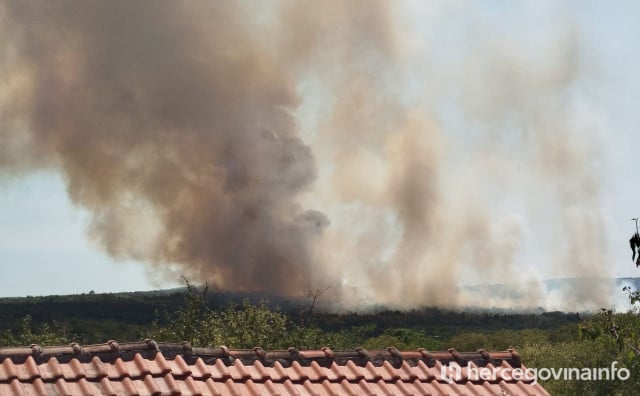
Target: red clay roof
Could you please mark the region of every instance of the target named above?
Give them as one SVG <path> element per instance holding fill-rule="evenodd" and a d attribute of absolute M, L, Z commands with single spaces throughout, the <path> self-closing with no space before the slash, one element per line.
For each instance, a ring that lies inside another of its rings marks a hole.
<path fill-rule="evenodd" d="M 0 348 L 0 395 L 348 395 L 549 395 L 542 386 L 532 381 L 516 381 L 502 377 L 502 371 L 522 366 L 516 351 L 460 353 L 453 349 L 446 352 L 431 352 L 424 350 L 401 352 L 389 347 L 386 351 L 368 352 L 359 348 L 353 351 L 333 351 L 328 348 L 319 350 L 299 351 L 294 348 L 284 351 L 265 352 L 260 347 L 249 350 L 230 350 L 225 347 L 213 348 L 196 348 L 187 343 L 177 344 L 157 343 L 151 339 L 143 342 L 119 344 L 113 340 L 105 344 L 82 346 L 76 344 L 60 347 L 42 347 Z M 469 381 L 466 368 L 469 361 L 472 367 L 498 368 L 498 377 L 491 381 Z M 450 363 L 463 367 L 461 377 L 449 384 L 441 375 L 442 365 L 449 367 Z"/>

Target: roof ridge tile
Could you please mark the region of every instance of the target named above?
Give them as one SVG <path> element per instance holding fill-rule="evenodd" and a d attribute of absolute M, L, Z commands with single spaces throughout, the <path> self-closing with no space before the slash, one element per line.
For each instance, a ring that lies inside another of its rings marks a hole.
<path fill-rule="evenodd" d="M 400 351 L 394 347 L 389 347 L 384 350 L 370 351 L 359 347 L 351 350 L 334 350 L 328 347 L 315 350 L 300 350 L 294 347 L 283 350 L 274 350 L 266 351 L 259 347 L 231 350 L 225 346 L 211 347 L 193 347 L 189 342 L 175 343 L 162 343 L 148 338 L 138 342 L 118 343 L 114 339 L 102 344 L 79 345 L 75 343 L 64 346 L 42 346 L 33 344 L 28 347 L 0 348 L 0 361 L 24 364 L 30 359 L 36 364 L 43 364 L 54 358 L 63 364 L 77 358 L 81 363 L 90 363 L 97 357 L 100 361 L 114 363 L 119 359 L 125 362 L 135 361 L 140 373 L 150 370 L 153 374 L 157 365 L 163 371 L 175 368 L 168 361 L 182 361 L 188 366 L 200 358 L 208 365 L 221 360 L 226 366 L 232 366 L 237 359 L 245 364 L 251 364 L 260 360 L 265 367 L 272 367 L 277 361 L 284 367 L 290 367 L 294 361 L 307 368 L 314 361 L 322 367 L 329 367 L 333 364 L 343 366 L 350 362 L 364 368 L 370 361 L 375 366 L 382 366 L 384 362 L 390 362 L 394 368 L 400 368 L 405 363 L 415 367 L 420 361 L 429 367 L 435 367 L 438 361 L 445 365 L 453 361 L 464 367 L 470 361 L 483 368 L 488 364 L 499 365 L 506 361 L 511 367 L 521 367 L 520 355 L 513 349 L 503 351 L 489 352 L 483 349 L 475 352 L 458 352 L 454 347 L 446 351 L 432 352 L 423 348 L 409 351 Z M 6 362 L 0 368 L 0 378 L 6 377 Z M 155 361 L 149 365 L 146 361 Z"/>

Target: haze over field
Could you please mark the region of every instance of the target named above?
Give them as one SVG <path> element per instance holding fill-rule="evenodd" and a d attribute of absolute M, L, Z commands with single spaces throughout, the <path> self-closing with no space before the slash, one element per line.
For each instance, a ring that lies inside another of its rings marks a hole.
<path fill-rule="evenodd" d="M 597 4 L 544 2 L 498 3 L 357 1 L 235 2 L 56 1 L 29 2 L 0 0 L 0 167 L 6 191 L 35 174 L 63 180 L 70 203 L 88 214 L 86 233 L 91 244 L 114 259 L 144 263 L 155 281 L 174 280 L 181 273 L 224 290 L 260 291 L 291 296 L 330 286 L 335 300 L 348 309 L 376 303 L 401 308 L 425 305 L 517 308 L 538 307 L 573 310 L 610 306 L 620 293 L 610 278 L 635 274 L 626 243 L 637 208 L 638 187 L 630 169 L 637 169 L 638 115 L 633 104 L 640 96 L 640 82 L 631 72 L 638 63 L 635 48 L 637 5 L 620 3 L 601 10 Z M 28 250 L 44 242 L 30 235 L 47 223 L 33 222 L 20 238 L 13 237 L 15 226 L 29 215 L 16 203 L 0 216 L 0 269 L 7 285 L 20 273 L 16 245 Z M 578 278 L 560 289 L 547 290 L 544 279 Z M 500 291 L 463 285 L 506 284 Z M 53 212 L 65 204 L 52 200 Z"/>

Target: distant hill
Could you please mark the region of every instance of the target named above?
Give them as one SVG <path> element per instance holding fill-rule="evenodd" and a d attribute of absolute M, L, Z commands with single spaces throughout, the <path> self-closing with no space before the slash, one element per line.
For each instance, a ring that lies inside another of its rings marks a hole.
<path fill-rule="evenodd" d="M 66 295 L 11 297 L 0 298 L 0 321 L 11 320 L 31 312 L 31 308 L 45 306 L 51 309 L 34 314 L 40 319 L 49 320 L 54 319 L 59 314 L 66 317 L 78 315 L 85 316 L 84 308 L 91 307 L 90 315 L 96 317 L 112 317 L 109 313 L 115 307 L 123 307 L 127 309 L 117 309 L 118 316 L 127 311 L 133 312 L 131 319 L 125 316 L 123 319 L 147 323 L 153 319 L 154 310 L 172 311 L 182 305 L 187 291 L 186 287 L 173 288 L 148 291 L 108 293 L 89 293 Z M 261 292 L 228 292 L 210 291 L 207 296 L 212 307 L 221 307 L 231 303 L 240 304 L 245 298 L 254 303 L 265 300 L 272 306 L 277 306 L 285 310 L 295 310 L 309 302 L 305 297 L 294 299 Z M 517 299 L 522 291 L 503 284 L 465 286 L 464 290 L 495 296 Z M 545 280 L 544 284 L 547 290 L 568 289 L 579 286 L 580 279 L 575 278 Z M 620 293 L 625 285 L 635 290 L 640 290 L 640 277 L 626 277 L 612 280 Z M 507 312 L 522 311 L 518 309 L 500 309 L 493 307 L 468 307 L 467 310 L 490 310 L 494 312 Z M 377 312 L 389 309 L 383 306 L 376 306 L 366 310 Z M 544 312 L 543 308 L 537 308 L 533 311 Z"/>
<path fill-rule="evenodd" d="M 106 293 L 102 294 L 92 293 L 74 295 L 8 298 L 0 298 L 0 335 L 10 329 L 20 333 L 27 314 L 31 316 L 34 332 L 44 324 L 60 329 L 72 339 L 85 343 L 105 342 L 110 339 L 133 341 L 148 337 L 152 324 L 157 321 L 161 325 L 167 324 L 165 313 L 174 312 L 184 305 L 186 288 L 177 288 L 147 292 Z M 492 332 L 504 329 L 525 329 L 532 328 L 573 332 L 582 315 L 573 313 L 533 311 L 526 312 L 511 310 L 455 310 L 432 307 L 426 307 L 403 311 L 377 307 L 366 312 L 331 313 L 321 309 L 317 310 L 313 320 L 321 330 L 330 332 L 348 329 L 353 326 L 372 325 L 376 336 L 390 328 L 419 329 L 435 337 L 450 337 L 461 332 L 486 331 Z M 309 301 L 302 299 L 298 301 L 256 293 L 212 293 L 209 300 L 212 307 L 224 307 L 231 302 L 240 303 L 244 298 L 255 302 L 270 297 L 272 305 L 279 305 L 294 322 L 300 318 L 301 309 L 308 307 Z"/>

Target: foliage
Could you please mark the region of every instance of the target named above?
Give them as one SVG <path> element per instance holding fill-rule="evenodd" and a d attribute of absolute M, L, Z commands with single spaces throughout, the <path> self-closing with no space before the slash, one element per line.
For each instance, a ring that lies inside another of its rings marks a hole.
<path fill-rule="evenodd" d="M 311 336 L 313 332 L 306 334 L 300 329 L 295 327 L 287 315 L 278 308 L 270 308 L 267 301 L 263 300 L 256 304 L 251 303 L 248 299 L 243 300 L 241 304 L 229 303 L 226 308 L 215 310 L 210 308 L 207 301 L 208 287 L 200 291 L 186 279 L 188 293 L 186 297 L 185 305 L 173 313 L 166 315 L 168 326 L 161 326 L 156 319 L 148 336 L 159 341 L 188 341 L 193 345 L 201 346 L 224 345 L 234 348 L 249 348 L 260 346 L 266 349 L 286 348 L 288 343 L 294 334 L 302 338 Z"/>
<path fill-rule="evenodd" d="M 581 333 L 582 337 L 603 343 L 606 342 L 615 346 L 614 360 L 617 360 L 630 370 L 631 374 L 631 378 L 623 384 L 626 387 L 636 389 L 640 388 L 640 316 L 638 310 L 637 301 L 633 301 L 630 294 L 629 299 L 634 305 L 632 309 L 625 313 L 614 313 L 610 310 L 603 309 L 599 315 L 584 323 L 581 329 Z"/>
<path fill-rule="evenodd" d="M 615 361 L 619 363 L 630 371 L 630 378 L 625 381 L 617 381 L 583 382 L 575 384 L 565 383 L 550 384 L 558 393 L 566 394 L 564 387 L 573 387 L 577 394 L 589 394 L 598 395 L 602 394 L 633 395 L 637 394 L 640 387 L 640 315 L 638 306 L 640 302 L 640 291 L 625 286 L 622 290 L 626 295 L 632 307 L 627 313 L 615 313 L 611 310 L 602 309 L 600 313 L 584 321 L 579 326 L 579 344 L 574 350 L 578 353 L 582 353 L 579 359 L 574 360 L 575 367 L 603 367 Z M 636 230 L 629 242 L 633 251 L 632 260 L 637 258 L 636 266 L 640 265 L 640 237 L 638 233 L 638 218 L 634 218 Z M 546 346 L 542 346 L 535 351 L 539 351 Z"/>
<path fill-rule="evenodd" d="M 25 315 L 18 324 L 15 329 L 6 330 L 0 337 L 0 346 L 31 345 L 31 344 L 50 345 L 58 345 L 68 343 L 67 332 L 67 327 L 63 324 L 54 321 L 52 324 L 44 323 L 38 326 L 34 325 L 33 321 L 30 315 Z"/>
<path fill-rule="evenodd" d="M 209 345 L 210 332 L 205 331 L 206 327 L 205 323 L 210 311 L 206 299 L 208 289 L 206 286 L 201 292 L 185 278 L 187 286 L 187 293 L 184 305 L 176 310 L 173 314 L 164 313 L 169 326 L 161 326 L 158 309 L 154 310 L 154 318 L 148 337 L 153 338 L 159 341 L 172 341 L 177 342 L 184 341 L 188 341 L 196 345 Z"/>
<path fill-rule="evenodd" d="M 590 368 L 609 367 L 616 358 L 616 349 L 614 344 L 604 339 L 598 340 L 578 340 L 553 344 L 530 345 L 518 350 L 527 367 L 534 368 L 556 368 Z M 589 395 L 598 396 L 603 395 L 624 394 L 624 388 L 628 385 L 620 381 L 596 381 L 551 379 L 547 381 L 541 381 L 544 387 L 553 395 Z"/>
<path fill-rule="evenodd" d="M 393 329 L 405 329 L 420 331 L 428 335 L 427 339 L 415 343 L 426 342 L 420 346 L 430 349 L 430 340 L 444 340 L 456 335 L 471 332 L 490 334 L 506 329 L 511 330 L 533 329 L 544 331 L 553 342 L 576 337 L 576 326 L 581 320 L 574 314 L 555 312 L 525 313 L 513 312 L 464 312 L 434 308 L 424 308 L 407 311 L 387 310 L 363 313 L 356 312 L 330 313 L 316 309 L 309 315 L 310 309 L 289 300 L 271 298 L 267 304 L 269 309 L 278 310 L 291 320 L 290 335 L 296 340 L 302 340 L 298 336 L 306 332 L 304 345 L 315 345 L 320 342 L 328 342 L 349 346 L 350 342 L 344 341 L 344 337 L 353 335 L 354 330 L 363 326 L 373 326 L 370 332 L 362 334 L 360 339 L 351 343 L 361 344 L 369 338 L 379 336 Z M 0 298 L 0 334 L 15 328 L 25 315 L 31 315 L 35 324 L 50 323 L 64 323 L 67 328 L 67 334 L 72 334 L 79 343 L 100 343 L 110 339 L 116 339 L 121 342 L 135 341 L 170 325 L 169 319 L 187 304 L 184 295 L 189 293 L 187 288 L 166 291 L 104 294 L 82 294 L 78 295 L 12 298 Z M 226 310 L 231 302 L 240 308 L 247 297 L 253 305 L 260 305 L 260 298 L 253 295 L 215 292 L 205 294 L 206 305 L 213 311 Z M 202 293 L 202 289 L 194 288 L 190 293 Z M 182 321 L 183 325 L 190 328 L 185 316 Z M 442 342 L 442 347 L 449 347 Z"/>
<path fill-rule="evenodd" d="M 282 349 L 292 346 L 303 349 L 327 346 L 334 348 L 354 348 L 368 334 L 374 329 L 374 325 L 356 326 L 333 332 L 325 332 L 311 324 L 312 318 L 309 313 L 312 309 L 305 311 L 304 321 L 297 324 L 278 307 L 270 307 L 265 299 L 255 304 L 246 299 L 240 304 L 230 303 L 223 309 L 215 310 L 209 307 L 206 296 L 208 291 L 206 287 L 200 291 L 186 280 L 188 292 L 186 298 L 185 305 L 171 314 L 166 315 L 167 326 L 161 326 L 158 319 L 154 322 L 148 336 L 159 341 L 188 341 L 197 346 L 215 346 L 224 345 L 234 348 L 249 348 L 260 346 L 266 349 Z M 314 305 L 318 296 L 314 295 Z"/>
<path fill-rule="evenodd" d="M 484 334 L 473 332 L 458 335 L 454 337 L 449 341 L 449 345 L 452 347 L 462 351 L 475 351 L 489 346 L 489 337 Z"/>
<path fill-rule="evenodd" d="M 383 349 L 392 346 L 400 350 L 415 350 L 422 348 L 433 351 L 442 349 L 441 341 L 429 335 L 424 329 L 392 328 L 384 331 L 381 335 L 367 339 L 364 343 L 364 349 L 376 350 Z"/>
<path fill-rule="evenodd" d="M 270 309 L 265 301 L 252 305 L 248 300 L 244 300 L 241 305 L 230 304 L 225 310 L 217 311 L 210 311 L 204 320 L 205 329 L 202 331 L 211 333 L 208 345 L 227 345 L 237 348 L 251 348 L 257 346 L 261 346 L 267 349 L 286 347 L 285 343 L 288 338 L 291 325 L 288 317 L 278 309 Z"/>

